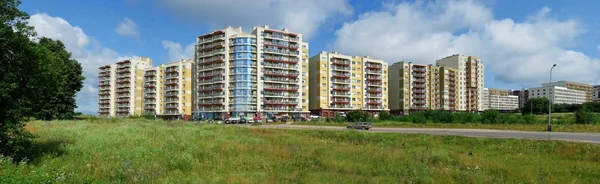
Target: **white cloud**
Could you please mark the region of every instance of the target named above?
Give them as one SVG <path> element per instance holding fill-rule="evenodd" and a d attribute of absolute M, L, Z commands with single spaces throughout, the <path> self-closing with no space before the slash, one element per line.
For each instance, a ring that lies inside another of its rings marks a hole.
<path fill-rule="evenodd" d="M 178 61 L 182 59 L 192 59 L 194 55 L 194 43 L 189 44 L 184 48 L 183 49 L 181 44 L 173 41 L 167 40 L 163 40 L 165 41 L 162 41 L 163 48 L 167 49 L 168 51 L 169 58 L 169 62 Z"/>
<path fill-rule="evenodd" d="M 80 27 L 74 26 L 60 17 L 53 17 L 43 13 L 37 14 L 30 16 L 29 25 L 34 27 L 38 36 L 60 40 L 64 43 L 66 50 L 72 53 L 72 57 L 80 62 L 83 68 L 83 74 L 86 78 L 84 81 L 84 86 L 80 92 L 78 93 L 76 98 L 78 107 L 77 111 L 89 113 L 97 113 L 97 93 L 98 71 L 98 67 L 113 63 L 119 59 L 126 58 L 124 57 L 119 57 L 117 52 L 111 49 L 103 47 L 94 40 L 84 33 Z"/>
<path fill-rule="evenodd" d="M 599 52 L 600 50 L 600 45 L 596 45 L 598 46 L 596 47 Z"/>
<path fill-rule="evenodd" d="M 116 33 L 122 36 L 129 37 L 137 39 L 139 39 L 139 33 L 138 28 L 135 22 L 131 19 L 127 17 L 125 17 L 122 22 L 118 25 L 116 29 L 115 28 Z"/>
<path fill-rule="evenodd" d="M 498 79 L 507 83 L 527 84 L 544 82 L 548 80 L 548 71 L 555 62 L 558 66 L 553 71 L 553 79 L 560 80 L 570 80 L 589 83 L 593 83 L 600 80 L 600 76 L 597 72 L 600 68 L 600 60 L 589 57 L 583 53 L 567 49 L 582 32 L 582 27 L 578 21 L 569 19 L 565 20 L 556 20 L 546 16 L 551 12 L 550 8 L 546 7 L 528 17 L 522 22 L 516 22 L 511 19 L 495 19 L 490 9 L 484 5 L 473 1 L 437 1 L 432 3 L 405 3 L 390 5 L 387 9 L 361 14 L 357 20 L 345 23 L 336 33 L 336 37 L 329 47 L 333 50 L 355 55 L 368 55 L 386 60 L 391 63 L 404 60 L 427 64 L 432 64 L 437 59 L 450 55 L 459 53 L 478 56 L 484 60 L 487 70 L 494 73 Z"/>
<path fill-rule="evenodd" d="M 163 6 L 179 17 L 194 21 L 204 21 L 220 28 L 230 25 L 234 27 L 242 26 L 247 29 L 253 26 L 259 26 L 264 24 L 268 24 L 275 28 L 288 28 L 293 31 L 301 33 L 308 39 L 317 31 L 318 27 L 326 23 L 331 17 L 340 16 L 351 15 L 353 10 L 347 0 L 262 0 L 258 1 L 220 0 L 216 1 L 210 0 L 191 1 L 193 0 L 182 1 L 159 0 Z"/>

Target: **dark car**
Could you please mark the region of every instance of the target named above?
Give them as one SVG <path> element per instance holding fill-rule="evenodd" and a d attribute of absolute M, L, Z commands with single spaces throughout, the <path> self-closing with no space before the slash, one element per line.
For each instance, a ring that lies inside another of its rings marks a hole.
<path fill-rule="evenodd" d="M 370 130 L 368 129 L 372 128 L 372 124 L 368 122 L 357 122 L 355 123 L 347 126 L 347 129 L 355 129 Z"/>
<path fill-rule="evenodd" d="M 300 116 L 295 116 L 293 119 L 294 122 L 305 122 L 308 120 L 304 117 Z"/>

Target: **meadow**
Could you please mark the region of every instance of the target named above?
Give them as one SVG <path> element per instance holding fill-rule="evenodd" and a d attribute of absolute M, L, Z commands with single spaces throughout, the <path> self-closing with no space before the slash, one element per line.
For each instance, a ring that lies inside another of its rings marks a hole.
<path fill-rule="evenodd" d="M 600 183 L 600 145 L 557 141 L 542 141 L 507 139 L 469 138 L 462 137 L 403 134 L 371 133 L 362 131 L 282 130 L 241 127 L 233 125 L 211 125 L 188 122 L 172 122 L 138 119 L 94 119 L 71 121 L 31 121 L 25 128 L 36 135 L 28 160 L 19 162 L 4 157 L 0 157 L 0 183 L 110 183 L 114 182 L 175 183 L 400 183 L 408 182 L 421 183 Z"/>

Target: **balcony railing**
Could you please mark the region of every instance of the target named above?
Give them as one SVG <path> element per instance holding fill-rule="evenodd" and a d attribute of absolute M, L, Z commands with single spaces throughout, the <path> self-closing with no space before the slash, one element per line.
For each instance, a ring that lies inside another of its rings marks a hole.
<path fill-rule="evenodd" d="M 351 62 L 349 60 L 341 59 L 333 59 L 332 63 L 335 65 L 347 66 L 351 66 L 350 65 Z"/>
<path fill-rule="evenodd" d="M 295 106 L 299 104 L 300 103 L 296 100 L 264 100 L 263 104 L 266 105 L 282 105 Z"/>
<path fill-rule="evenodd" d="M 198 87 L 198 92 L 202 92 L 217 91 L 222 91 L 224 89 L 224 85 L 217 85 L 215 86 L 204 86 Z"/>
<path fill-rule="evenodd" d="M 266 97 L 294 97 L 294 98 L 299 96 L 299 93 L 297 92 L 275 92 L 267 91 L 263 91 L 262 95 Z"/>
<path fill-rule="evenodd" d="M 331 83 L 351 83 L 351 80 L 349 79 L 334 78 L 330 80 L 333 82 Z"/>
<path fill-rule="evenodd" d="M 224 78 L 222 77 L 214 77 L 210 79 L 208 79 L 198 80 L 199 85 L 200 84 L 215 83 L 221 83 L 225 82 Z"/>
<path fill-rule="evenodd" d="M 200 106 L 196 109 L 201 112 L 220 111 L 223 111 L 224 109 L 225 108 L 221 105 L 222 106 L 211 106 L 213 107 L 207 106 Z"/>
<path fill-rule="evenodd" d="M 225 36 L 222 34 L 218 35 L 209 37 L 206 37 L 198 40 L 200 41 L 198 42 L 202 43 L 214 41 L 220 39 L 224 39 Z"/>
<path fill-rule="evenodd" d="M 218 48 L 223 48 L 225 46 L 225 42 L 223 40 L 222 42 L 218 42 L 207 44 L 200 45 L 198 48 L 200 51 L 206 51 Z"/>
<path fill-rule="evenodd" d="M 210 70 L 220 68 L 222 68 L 226 65 L 222 63 L 214 63 L 216 64 L 202 65 L 198 65 L 197 70 L 202 71 L 206 70 Z"/>
<path fill-rule="evenodd" d="M 339 109 L 352 109 L 353 107 L 349 104 L 333 104 L 335 105 L 330 105 L 330 108 Z"/>
<path fill-rule="evenodd" d="M 334 73 L 333 72 L 332 77 L 337 78 L 350 78 L 351 75 L 348 73 Z"/>
<path fill-rule="evenodd" d="M 214 77 L 219 76 L 223 76 L 224 72 L 222 71 L 215 71 L 213 72 L 205 72 L 198 74 L 198 78 L 201 79 L 211 78 Z"/>
<path fill-rule="evenodd" d="M 199 93 L 198 94 L 198 98 L 211 98 L 224 96 L 224 93 L 222 92 L 201 92 Z"/>
<path fill-rule="evenodd" d="M 380 86 L 384 83 L 381 82 L 366 82 L 367 86 Z"/>
<path fill-rule="evenodd" d="M 299 52 L 297 51 L 288 50 L 278 49 L 267 48 L 263 50 L 265 51 L 263 52 L 268 53 L 274 54 L 289 55 L 299 55 Z"/>
<path fill-rule="evenodd" d="M 333 86 L 332 89 L 336 91 L 349 91 L 350 89 L 350 87 L 346 86 Z"/>
<path fill-rule="evenodd" d="M 366 79 L 368 80 L 375 81 L 379 81 L 383 79 L 381 76 L 367 76 Z"/>
<path fill-rule="evenodd" d="M 338 66 L 334 65 L 330 67 L 334 70 L 350 71 L 351 71 L 351 67 L 347 66 L 346 67 L 342 66 Z"/>
<path fill-rule="evenodd" d="M 370 63 L 366 65 L 366 68 L 369 69 L 376 70 L 380 70 L 382 69 L 382 65 L 380 64 L 374 64 Z"/>
<path fill-rule="evenodd" d="M 333 91 L 332 96 L 349 96 L 352 94 L 348 92 L 334 92 Z"/>
<path fill-rule="evenodd" d="M 266 85 L 262 88 L 265 90 L 276 91 L 296 91 L 300 88 L 297 86 L 293 86 L 277 85 Z"/>
<path fill-rule="evenodd" d="M 299 79 L 293 79 L 277 77 L 265 77 L 264 80 L 266 82 L 273 81 L 280 82 L 291 83 L 295 83 L 299 82 Z"/>
<path fill-rule="evenodd" d="M 202 57 L 216 54 L 224 54 L 225 50 L 226 49 L 216 49 L 209 51 L 205 51 L 199 52 L 201 56 L 204 56 Z"/>
<path fill-rule="evenodd" d="M 367 92 L 366 97 L 371 98 L 379 98 L 383 96 L 381 93 L 368 93 Z"/>
<path fill-rule="evenodd" d="M 263 60 L 269 62 L 277 62 L 281 63 L 296 64 L 299 62 L 299 59 L 295 57 L 281 57 L 265 56 Z"/>
<path fill-rule="evenodd" d="M 267 76 L 277 76 L 284 77 L 295 78 L 299 76 L 299 72 L 287 71 L 284 72 L 280 71 L 272 71 L 266 70 L 265 72 L 264 70 L 264 75 Z"/>
<path fill-rule="evenodd" d="M 298 68 L 298 66 L 297 65 L 283 64 L 278 64 L 266 62 L 263 66 L 266 68 L 273 68 L 271 67 L 278 68 L 290 69 L 297 70 Z"/>

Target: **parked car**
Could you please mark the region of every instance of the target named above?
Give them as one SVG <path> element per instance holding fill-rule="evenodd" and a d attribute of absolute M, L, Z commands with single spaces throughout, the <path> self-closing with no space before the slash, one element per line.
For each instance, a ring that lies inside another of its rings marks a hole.
<path fill-rule="evenodd" d="M 310 115 L 310 117 L 308 117 L 312 120 L 320 120 L 321 118 L 321 116 L 315 115 Z"/>
<path fill-rule="evenodd" d="M 300 116 L 295 116 L 293 119 L 294 122 L 305 122 L 308 120 L 304 117 Z"/>
<path fill-rule="evenodd" d="M 287 122 L 288 119 L 289 121 L 290 117 L 286 115 L 281 117 L 278 119 L 282 122 Z"/>
<path fill-rule="evenodd" d="M 346 117 L 346 113 L 342 112 L 338 112 L 337 115 L 338 116 L 342 117 Z"/>
<path fill-rule="evenodd" d="M 261 123 L 262 121 L 263 120 L 259 117 L 254 117 L 253 119 L 253 123 Z"/>
<path fill-rule="evenodd" d="M 225 124 L 236 124 L 240 122 L 240 118 L 232 117 L 230 118 L 228 118 L 225 120 Z"/>
<path fill-rule="evenodd" d="M 368 129 L 372 128 L 372 124 L 368 122 L 357 122 L 353 124 L 347 126 L 347 129 L 355 129 L 370 130 Z"/>

